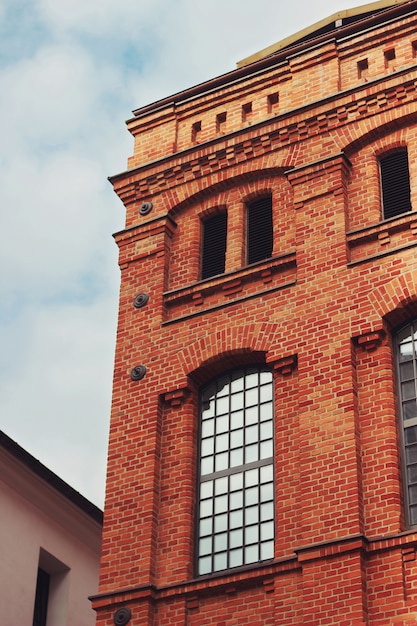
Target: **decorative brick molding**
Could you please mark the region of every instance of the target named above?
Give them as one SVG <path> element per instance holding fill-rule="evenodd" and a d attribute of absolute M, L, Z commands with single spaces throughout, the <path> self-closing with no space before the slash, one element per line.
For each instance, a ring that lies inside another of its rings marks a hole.
<path fill-rule="evenodd" d="M 170 392 L 168 392 L 163 395 L 163 399 L 165 403 L 173 408 L 181 406 L 189 395 L 190 391 L 187 387 Z"/>
<path fill-rule="evenodd" d="M 367 333 L 361 336 L 356 338 L 357 345 L 365 350 L 369 352 L 376 350 L 381 344 L 386 335 L 385 331 L 381 329 L 376 331 Z"/>
<path fill-rule="evenodd" d="M 298 359 L 296 354 L 290 356 L 281 358 L 277 360 L 273 361 L 269 361 L 269 364 L 272 365 L 274 372 L 283 375 L 281 376 L 286 376 L 290 374 L 294 371 L 297 366 Z"/>

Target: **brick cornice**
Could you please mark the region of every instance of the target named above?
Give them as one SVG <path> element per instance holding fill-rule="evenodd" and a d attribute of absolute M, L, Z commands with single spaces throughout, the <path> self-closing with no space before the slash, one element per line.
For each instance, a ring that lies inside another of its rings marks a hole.
<path fill-rule="evenodd" d="M 241 166 L 255 158 L 262 156 L 340 127 L 415 101 L 417 97 L 417 71 L 408 69 L 379 78 L 362 86 L 332 96 L 323 101 L 316 102 L 296 111 L 291 111 L 277 118 L 261 122 L 250 127 L 231 134 L 221 140 L 216 139 L 160 160 L 109 178 L 116 192 L 125 205 L 141 201 L 155 193 L 161 192 L 178 185 L 207 176 L 237 165 Z M 410 79 L 399 84 L 395 83 L 399 75 L 410 73 Z M 333 101 L 333 106 L 325 108 L 328 103 Z"/>

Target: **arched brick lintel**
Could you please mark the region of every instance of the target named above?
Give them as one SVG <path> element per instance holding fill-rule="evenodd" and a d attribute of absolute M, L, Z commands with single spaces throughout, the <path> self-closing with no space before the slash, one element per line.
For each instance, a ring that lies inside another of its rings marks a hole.
<path fill-rule="evenodd" d="M 393 328 L 417 316 L 417 268 L 407 272 L 376 288 L 369 294 L 369 298 L 374 309 L 380 319 L 385 319 L 389 326 Z"/>
<path fill-rule="evenodd" d="M 227 328 L 220 331 L 214 330 L 210 337 L 202 337 L 186 345 L 177 355 L 179 370 L 183 372 L 185 377 L 190 376 L 200 382 L 207 377 L 208 372 L 212 376 L 226 367 L 257 361 L 266 361 L 267 352 L 273 344 L 276 325 L 268 323 L 262 324 L 251 324 L 244 326 Z"/>

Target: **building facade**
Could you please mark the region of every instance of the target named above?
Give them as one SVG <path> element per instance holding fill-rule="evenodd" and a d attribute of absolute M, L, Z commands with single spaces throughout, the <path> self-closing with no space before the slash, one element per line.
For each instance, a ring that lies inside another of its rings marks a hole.
<path fill-rule="evenodd" d="M 417 1 L 380 1 L 332 17 L 244 61 L 230 73 L 135 111 L 127 125 L 136 143 L 126 171 L 110 179 L 126 208 L 126 228 L 114 236 L 120 249 L 121 287 L 110 436 L 104 532 L 99 593 L 93 599 L 99 626 L 118 624 L 169 626 L 408 625 L 417 624 L 417 93 Z"/>
<path fill-rule="evenodd" d="M 101 542 L 102 512 L 32 456 L 0 430 L 0 588 L 1 624 L 9 626 L 92 626 L 95 622 L 95 615 L 88 597 L 97 591 Z"/>

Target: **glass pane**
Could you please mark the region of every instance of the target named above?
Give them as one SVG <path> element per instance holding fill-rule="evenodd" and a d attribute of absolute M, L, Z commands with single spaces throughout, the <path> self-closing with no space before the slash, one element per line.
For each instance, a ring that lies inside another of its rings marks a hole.
<path fill-rule="evenodd" d="M 254 426 L 247 427 L 245 430 L 245 443 L 248 444 L 253 443 L 258 441 L 258 425 L 252 425 Z"/>
<path fill-rule="evenodd" d="M 410 504 L 417 504 L 417 486 L 410 486 L 408 490 L 409 496 L 409 500 Z"/>
<path fill-rule="evenodd" d="M 252 545 L 254 546 L 249 546 L 245 548 L 245 563 L 254 563 L 258 561 L 259 561 L 259 546 L 257 545 Z"/>
<path fill-rule="evenodd" d="M 272 403 L 268 403 L 263 405 L 262 404 L 259 408 L 260 414 L 260 421 L 272 420 L 273 418 L 273 407 Z"/>
<path fill-rule="evenodd" d="M 273 500 L 273 483 L 266 483 L 268 484 L 261 485 L 260 492 L 260 496 L 261 502 L 265 502 L 269 500 Z"/>
<path fill-rule="evenodd" d="M 260 482 L 262 483 L 269 482 L 273 481 L 273 466 L 274 465 L 270 464 L 264 466 L 260 468 Z"/>
<path fill-rule="evenodd" d="M 406 341 L 410 341 L 412 337 L 412 330 L 410 325 L 408 325 L 402 329 L 398 334 L 398 339 L 399 343 L 402 343 Z"/>
<path fill-rule="evenodd" d="M 217 397 L 222 397 L 230 394 L 230 389 L 229 385 L 230 379 L 229 374 L 218 379 L 218 386 Z"/>
<path fill-rule="evenodd" d="M 258 371 L 256 370 L 252 370 L 252 374 L 250 369 L 249 369 L 246 377 L 245 382 L 246 389 L 248 389 L 252 387 L 257 387 L 258 385 Z"/>
<path fill-rule="evenodd" d="M 216 437 L 216 452 L 220 452 L 228 449 L 229 445 L 229 440 L 228 442 L 229 437 L 227 433 L 223 434 Z"/>
<path fill-rule="evenodd" d="M 243 448 L 237 448 L 239 449 L 232 450 L 230 454 L 230 467 L 237 467 L 243 465 Z"/>
<path fill-rule="evenodd" d="M 209 457 L 201 459 L 201 474 L 203 475 L 212 473 L 214 468 L 213 463 L 213 457 Z"/>
<path fill-rule="evenodd" d="M 259 438 L 262 442 L 262 440 L 271 439 L 273 438 L 273 426 L 272 421 L 266 421 L 260 425 L 260 436 Z"/>
<path fill-rule="evenodd" d="M 242 510 L 238 510 L 236 511 L 232 511 L 230 514 L 230 528 L 239 528 L 243 526 L 243 514 Z"/>
<path fill-rule="evenodd" d="M 232 411 L 236 411 L 242 409 L 244 405 L 244 396 L 243 392 L 231 396 L 231 409 Z"/>
<path fill-rule="evenodd" d="M 247 489 L 245 492 L 245 503 L 248 507 L 248 505 L 257 504 L 259 500 L 259 491 L 257 486 Z"/>
<path fill-rule="evenodd" d="M 212 436 L 214 433 L 214 419 L 210 419 L 202 423 L 201 435 L 202 437 L 203 438 Z"/>
<path fill-rule="evenodd" d="M 239 472 L 241 473 L 234 474 L 230 476 L 230 490 L 232 491 L 240 489 L 242 489 L 243 485 L 243 473 Z"/>
<path fill-rule="evenodd" d="M 267 459 L 272 457 L 273 455 L 273 444 L 272 440 L 267 440 L 269 441 L 261 442 L 260 447 L 260 459 Z"/>
<path fill-rule="evenodd" d="M 217 415 L 221 415 L 227 413 L 229 410 L 229 400 L 228 396 L 226 397 L 217 399 L 216 413 Z"/>
<path fill-rule="evenodd" d="M 230 437 L 230 444 L 231 448 L 241 447 L 243 444 L 243 429 L 241 429 L 231 432 Z"/>
<path fill-rule="evenodd" d="M 226 452 L 227 453 L 222 453 L 215 456 L 215 471 L 218 472 L 224 470 L 228 468 L 228 453 Z"/>
<path fill-rule="evenodd" d="M 231 430 L 236 430 L 234 429 L 241 428 L 244 424 L 244 415 L 243 411 L 237 411 L 239 412 L 232 413 L 230 419 L 230 426 Z"/>
<path fill-rule="evenodd" d="M 405 343 L 400 345 L 400 359 L 402 360 L 406 360 L 412 358 L 413 352 L 412 348 L 412 344 L 411 342 L 409 343 Z"/>
<path fill-rule="evenodd" d="M 202 537 L 207 535 L 211 535 L 213 531 L 212 518 L 208 518 L 206 519 L 202 519 L 200 522 L 200 536 Z"/>
<path fill-rule="evenodd" d="M 214 440 L 211 436 L 210 438 L 202 440 L 201 447 L 201 456 L 206 456 L 210 455 L 214 453 Z"/>
<path fill-rule="evenodd" d="M 242 529 L 238 529 L 230 532 L 229 539 L 230 544 L 230 548 L 232 548 L 239 547 L 243 545 L 243 531 Z"/>
<path fill-rule="evenodd" d="M 245 525 L 253 524 L 258 523 L 259 517 L 258 506 L 253 506 L 245 509 Z"/>
<path fill-rule="evenodd" d="M 244 373 L 243 370 L 237 370 L 232 374 L 231 391 L 233 393 L 237 391 L 243 390 L 244 377 Z"/>
<path fill-rule="evenodd" d="M 258 388 L 253 388 L 255 389 L 250 389 L 246 391 L 245 396 L 246 406 L 252 406 L 256 404 L 258 404 Z"/>
<path fill-rule="evenodd" d="M 243 565 L 243 551 L 240 547 L 240 549 L 236 549 L 231 551 L 230 554 L 230 567 L 237 567 L 241 565 Z"/>
<path fill-rule="evenodd" d="M 226 416 L 217 417 L 216 422 L 216 434 L 224 433 L 228 431 L 229 427 L 229 420 L 228 415 L 224 415 Z"/>
<path fill-rule="evenodd" d="M 403 416 L 404 420 L 407 420 L 417 416 L 417 405 L 415 400 L 410 400 L 408 401 L 403 403 Z"/>
<path fill-rule="evenodd" d="M 227 530 L 227 514 L 222 514 L 215 517 L 214 522 L 214 530 L 216 533 Z"/>
<path fill-rule="evenodd" d="M 408 482 L 409 484 L 416 483 L 417 483 L 417 465 L 412 465 L 407 468 L 407 472 Z"/>
<path fill-rule="evenodd" d="M 249 425 L 258 423 L 259 419 L 259 408 L 257 405 L 255 406 L 247 409 L 245 413 L 245 421 L 246 425 Z"/>
<path fill-rule="evenodd" d="M 401 385 L 402 400 L 408 400 L 412 398 L 415 398 L 415 384 L 413 379 L 412 381 L 404 382 Z"/>
<path fill-rule="evenodd" d="M 400 366 L 400 377 L 401 381 L 408 380 L 414 377 L 414 372 L 413 361 L 406 361 L 408 362 L 401 363 Z"/>
<path fill-rule="evenodd" d="M 405 440 L 406 444 L 410 444 L 415 443 L 417 442 L 417 426 L 411 426 L 413 427 L 405 428 L 404 432 L 405 434 Z"/>
<path fill-rule="evenodd" d="M 207 517 L 212 515 L 213 513 L 213 502 L 210 498 L 209 500 L 203 500 L 200 504 L 200 517 Z"/>
<path fill-rule="evenodd" d="M 272 522 L 266 522 L 261 525 L 261 541 L 264 541 L 268 539 L 273 539 L 274 537 L 274 523 Z"/>
<path fill-rule="evenodd" d="M 274 558 L 274 543 L 275 542 L 271 541 L 270 542 L 262 543 L 260 547 L 261 552 L 260 559 L 263 560 L 270 559 Z"/>
<path fill-rule="evenodd" d="M 230 494 L 230 509 L 234 510 L 232 509 L 242 508 L 243 504 L 243 492 L 241 491 L 237 491 Z"/>
<path fill-rule="evenodd" d="M 260 509 L 260 517 L 261 521 L 272 520 L 273 520 L 274 514 L 274 506 L 272 502 L 268 502 L 270 503 L 265 503 L 261 504 Z"/>
<path fill-rule="evenodd" d="M 210 553 L 212 549 L 212 537 L 210 536 L 203 539 L 200 539 L 199 544 L 199 553 L 201 556 L 206 555 Z"/>
<path fill-rule="evenodd" d="M 413 525 L 417 525 L 417 506 L 411 506 L 410 509 L 410 524 Z"/>
<path fill-rule="evenodd" d="M 211 557 L 204 557 L 199 559 L 199 565 L 198 569 L 199 571 L 199 575 L 203 575 L 211 572 Z"/>
<path fill-rule="evenodd" d="M 417 463 L 417 446 L 414 446 L 406 448 L 406 458 L 407 464 L 410 464 Z"/>
<path fill-rule="evenodd" d="M 204 482 L 201 483 L 200 494 L 200 495 L 202 499 L 211 497 L 213 494 L 213 482 L 214 481 L 211 480 Z"/>
<path fill-rule="evenodd" d="M 254 468 L 256 469 L 246 471 L 245 474 L 245 487 L 253 486 L 258 484 L 258 469 Z"/>
<path fill-rule="evenodd" d="M 227 493 L 228 489 L 228 481 L 227 477 L 223 477 L 215 480 L 215 493 L 216 495 L 223 494 Z"/>
<path fill-rule="evenodd" d="M 260 384 L 271 383 L 272 383 L 273 379 L 272 375 L 270 371 L 264 371 L 259 373 L 259 380 Z"/>
<path fill-rule="evenodd" d="M 262 403 L 270 401 L 272 401 L 273 393 L 273 389 L 272 385 L 265 385 L 260 388 L 260 402 Z"/>
<path fill-rule="evenodd" d="M 245 543 L 248 544 L 255 543 L 259 543 L 259 527 L 256 523 L 256 525 L 250 526 L 245 528 Z"/>
<path fill-rule="evenodd" d="M 215 535 L 214 540 L 214 551 L 217 552 L 223 551 L 227 549 L 227 533 L 222 533 L 218 535 Z"/>
<path fill-rule="evenodd" d="M 214 556 L 214 571 L 219 571 L 227 568 L 227 553 L 222 553 Z"/>
<path fill-rule="evenodd" d="M 228 499 L 227 495 L 221 495 L 223 496 L 219 496 L 215 497 L 215 502 L 214 506 L 215 514 L 223 513 L 227 511 Z"/>
<path fill-rule="evenodd" d="M 245 451 L 245 463 L 250 463 L 258 460 L 259 458 L 259 452 L 258 448 L 259 448 L 258 444 L 253 444 L 249 446 L 246 446 Z"/>

